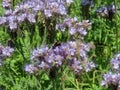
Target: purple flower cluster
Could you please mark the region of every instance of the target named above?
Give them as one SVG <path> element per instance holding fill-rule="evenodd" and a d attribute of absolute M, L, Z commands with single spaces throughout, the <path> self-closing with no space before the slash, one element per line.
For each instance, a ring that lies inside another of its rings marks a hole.
<path fill-rule="evenodd" d="M 63 19 L 65 20 L 61 23 L 56 25 L 56 29 L 60 29 L 61 31 L 65 31 L 66 26 L 67 27 L 69 31 L 70 34 L 73 35 L 77 33 L 80 35 L 81 35 L 82 38 L 87 35 L 87 33 L 86 29 L 90 28 L 91 26 L 91 22 L 90 24 L 89 20 L 83 20 L 82 22 L 78 22 L 77 18 L 75 17 L 73 18 L 69 18 Z"/>
<path fill-rule="evenodd" d="M 57 46 L 54 48 L 49 48 L 46 46 L 42 48 L 40 48 L 33 50 L 31 57 L 31 62 L 33 65 L 29 64 L 31 65 L 26 65 L 25 70 L 27 72 L 32 73 L 36 71 L 36 70 L 43 69 L 50 69 L 55 66 L 56 67 L 61 67 L 62 65 L 66 65 L 70 67 L 72 71 L 73 70 L 76 73 L 80 73 L 81 71 L 85 71 L 87 72 L 94 68 L 95 66 L 96 65 L 92 62 L 89 62 L 87 57 L 87 53 L 88 53 L 91 47 L 91 45 L 89 44 L 84 43 L 84 44 L 82 43 L 81 45 L 80 41 L 70 41 L 66 43 L 61 43 L 61 45 Z M 31 68 L 32 67 L 34 68 Z"/>
<path fill-rule="evenodd" d="M 4 47 L 0 44 L 0 63 L 2 63 L 2 60 L 8 57 L 10 57 L 12 53 L 14 52 L 14 49 L 8 46 Z M 0 65 L 1 65 L 1 64 Z"/>
<path fill-rule="evenodd" d="M 26 65 L 25 70 L 27 72 L 32 73 L 30 74 L 37 72 L 38 70 L 39 69 L 32 64 L 28 64 L 30 65 Z"/>
<path fill-rule="evenodd" d="M 120 72 L 120 54 L 116 54 L 115 58 L 113 58 L 110 62 L 112 66 L 112 67 L 115 71 Z"/>
<path fill-rule="evenodd" d="M 107 6 L 103 6 L 96 10 L 96 11 L 98 15 L 99 16 L 107 18 L 110 20 L 112 20 L 116 11 L 115 9 L 115 5 L 113 4 L 110 5 L 106 7 Z"/>
<path fill-rule="evenodd" d="M 12 0 L 2 0 L 2 5 L 5 9 L 9 9 L 13 6 L 11 4 Z"/>
<path fill-rule="evenodd" d="M 114 74 L 111 72 L 107 74 L 104 74 L 104 81 L 102 81 L 102 84 L 103 86 L 112 85 L 120 87 L 120 73 L 116 73 Z M 119 90 L 119 89 L 118 88 L 118 90 Z"/>
<path fill-rule="evenodd" d="M 120 54 L 116 54 L 118 55 L 115 55 L 114 59 L 113 57 L 111 61 L 110 61 L 112 68 L 113 72 L 109 72 L 108 74 L 104 74 L 104 80 L 102 81 L 102 85 L 105 86 L 109 85 L 109 86 L 113 85 L 111 86 L 115 86 L 119 89 L 116 90 L 120 90 Z"/>
<path fill-rule="evenodd" d="M 11 30 L 17 29 L 18 28 L 18 24 L 25 21 L 29 21 L 31 23 L 35 23 L 38 15 L 45 15 L 45 17 L 50 17 L 56 15 L 66 15 L 67 13 L 66 7 L 67 5 L 72 3 L 74 1 L 72 0 L 26 0 L 25 2 L 21 2 L 19 5 L 15 6 L 14 10 L 12 9 L 11 8 L 12 4 L 11 6 L 11 0 L 3 0 L 2 6 L 3 4 L 3 6 L 6 10 L 5 15 L 1 17 L 0 18 L 0 25 L 7 25 L 9 26 Z"/>

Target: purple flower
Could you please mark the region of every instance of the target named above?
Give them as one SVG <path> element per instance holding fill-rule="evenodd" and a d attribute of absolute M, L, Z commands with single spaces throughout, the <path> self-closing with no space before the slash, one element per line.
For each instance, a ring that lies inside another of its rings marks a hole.
<path fill-rule="evenodd" d="M 84 36 L 88 35 L 87 34 L 87 32 L 84 28 L 80 28 L 79 30 L 78 28 L 78 33 L 79 33 Z"/>
<path fill-rule="evenodd" d="M 95 64 L 93 62 L 89 62 L 85 67 L 85 71 L 87 72 L 93 70 L 91 69 L 95 68 Z"/>
<path fill-rule="evenodd" d="M 44 57 L 47 53 L 49 48 L 48 47 L 44 47 L 42 48 L 38 49 L 40 48 L 34 50 L 32 53 L 31 59 L 34 60 L 32 59 L 36 59 L 40 57 Z"/>
<path fill-rule="evenodd" d="M 61 4 L 60 3 L 59 8 L 58 12 L 62 15 L 66 15 L 67 14 L 66 9 L 64 5 Z"/>
<path fill-rule="evenodd" d="M 68 18 L 63 20 L 63 23 L 57 24 L 56 26 L 58 30 L 58 28 L 62 30 L 60 31 L 64 31 L 65 29 L 66 28 L 68 28 L 70 35 L 74 35 L 78 34 L 81 35 L 81 39 L 83 39 L 83 37 L 87 35 L 87 33 L 86 29 L 90 29 L 91 25 L 92 24 L 88 21 L 90 20 L 83 20 L 82 22 L 78 22 L 77 18 L 75 17 L 73 18 Z M 64 28 L 64 30 L 62 29 Z"/>
<path fill-rule="evenodd" d="M 7 9 L 11 8 L 12 4 L 11 6 L 11 1 L 13 0 L 3 0 L 2 2 L 2 6 L 6 9 Z"/>
<path fill-rule="evenodd" d="M 76 28 L 72 27 L 70 29 L 70 34 L 73 35 L 77 32 Z"/>
<path fill-rule="evenodd" d="M 102 81 L 102 85 L 106 86 L 107 85 L 112 85 L 119 86 L 120 76 L 119 72 L 117 75 L 117 73 L 113 74 L 112 73 L 111 71 L 110 73 L 106 74 L 104 74 L 104 81 Z"/>
<path fill-rule="evenodd" d="M 106 85 L 111 86 L 118 88 L 117 89 L 119 90 L 120 82 L 120 69 L 119 71 L 120 67 L 119 68 L 120 64 L 120 54 L 116 54 L 114 58 L 112 58 L 112 60 L 110 62 L 112 66 L 112 68 L 111 68 L 113 72 L 110 71 L 109 73 L 103 75 L 105 76 L 103 77 L 104 79 L 102 82 L 103 87 L 104 86 L 108 86 Z"/>
<path fill-rule="evenodd" d="M 116 58 L 113 58 L 110 62 L 113 67 L 113 69 L 118 70 L 119 72 L 120 66 L 120 54 L 116 54 L 115 57 Z"/>
<path fill-rule="evenodd" d="M 81 63 L 80 65 L 80 61 L 75 58 L 72 60 L 70 60 L 70 68 L 74 70 L 75 73 L 80 73 L 81 70 L 82 72 L 82 68 L 83 70 Z"/>
<path fill-rule="evenodd" d="M 54 59 L 55 57 L 55 65 L 58 66 L 62 66 L 62 64 L 64 57 L 63 57 L 60 55 L 55 55 Z"/>
<path fill-rule="evenodd" d="M 95 67 L 95 64 L 93 62 L 89 62 L 87 58 L 87 53 L 89 50 L 90 49 L 89 44 L 84 44 L 78 41 L 70 41 L 66 43 L 61 43 L 60 45 L 52 47 L 53 48 L 49 48 L 45 46 L 45 47 L 38 48 L 34 50 L 33 51 L 31 56 L 32 62 L 33 64 L 34 62 L 36 66 L 40 69 L 50 69 L 55 66 L 56 67 L 60 67 L 66 63 L 66 65 L 71 67 L 71 69 L 76 73 L 80 73 L 78 72 L 84 71 L 88 72 L 89 71 Z M 85 55 L 80 56 L 82 55 L 80 54 L 83 54 L 84 51 L 85 54 Z M 83 52 L 82 52 L 79 50 L 82 50 Z"/>
<path fill-rule="evenodd" d="M 0 66 L 5 62 L 2 60 L 6 59 L 6 58 L 11 56 L 14 51 L 14 49 L 9 47 L 10 46 L 3 47 L 0 43 Z"/>
<path fill-rule="evenodd" d="M 36 1 L 37 4 L 33 7 L 33 9 L 35 12 L 42 11 L 45 9 L 45 2 L 41 0 Z"/>
<path fill-rule="evenodd" d="M 38 71 L 38 68 L 33 65 L 34 64 L 30 64 L 25 66 L 25 71 L 32 74 L 37 71 Z"/>
<path fill-rule="evenodd" d="M 24 19 L 27 19 L 27 15 L 28 14 L 24 13 L 18 16 L 17 17 L 18 22 L 22 22 L 26 20 Z M 33 18 L 33 17 L 32 16 L 32 18 Z M 34 20 L 33 19 L 33 21 L 34 21 Z"/>
<path fill-rule="evenodd" d="M 56 30 L 60 29 L 63 33 L 65 31 L 65 27 L 61 24 L 56 24 L 56 28 L 55 26 Z"/>
<path fill-rule="evenodd" d="M 5 56 L 9 56 L 7 57 L 11 56 L 12 52 L 13 54 L 14 49 L 9 47 L 6 47 L 2 49 L 2 55 Z"/>
<path fill-rule="evenodd" d="M 64 50 L 68 47 L 62 45 L 60 46 L 58 46 L 54 49 L 53 50 L 55 55 L 60 55 L 64 57 L 68 56 L 67 55 L 67 52 Z"/>
<path fill-rule="evenodd" d="M 7 8 L 6 9 L 5 15 L 8 21 L 8 22 L 5 20 L 2 19 L 3 18 L 2 17 L 0 18 L 1 20 L 0 21 L 0 25 L 6 24 L 4 25 L 9 25 L 10 29 L 17 29 L 19 24 L 20 23 L 26 21 L 26 19 L 31 23 L 35 23 L 37 21 L 36 18 L 37 17 L 40 15 L 45 15 L 46 18 L 54 16 L 62 15 L 66 15 L 67 14 L 66 7 L 67 9 L 66 5 L 65 7 L 66 3 L 71 3 L 72 1 L 73 0 L 67 1 L 66 0 L 64 1 L 48 0 L 47 1 L 41 0 L 29 0 L 19 3 L 21 4 L 16 5 L 14 9 L 12 11 L 11 8 L 11 0 L 3 0 L 3 7 Z"/>
<path fill-rule="evenodd" d="M 44 13 L 46 16 L 47 17 L 51 17 L 52 15 L 52 14 L 51 10 L 46 10 L 45 8 Z"/>
<path fill-rule="evenodd" d="M 13 15 L 11 16 L 10 16 L 7 18 L 9 22 L 9 26 L 11 30 L 16 29 L 17 29 L 17 24 L 18 26 L 17 21 L 17 17 Z"/>
<path fill-rule="evenodd" d="M 5 17 L 0 17 L 0 25 L 3 25 L 7 22 L 7 18 Z"/>
<path fill-rule="evenodd" d="M 99 16 L 104 17 L 110 20 L 112 20 L 116 11 L 118 10 L 115 9 L 115 5 L 113 4 L 112 4 L 108 6 L 103 6 L 96 10 L 96 11 L 98 15 Z"/>
<path fill-rule="evenodd" d="M 11 9 L 7 10 L 6 9 L 5 16 L 9 16 L 13 14 L 11 13 L 13 13 Z"/>
<path fill-rule="evenodd" d="M 11 30 L 17 29 L 17 23 L 15 22 L 11 22 L 10 21 L 9 26 Z"/>
<path fill-rule="evenodd" d="M 33 14 L 28 14 L 27 18 L 29 22 L 34 23 L 36 22 L 35 17 L 35 15 Z"/>
<path fill-rule="evenodd" d="M 37 65 L 39 69 L 50 69 L 51 67 L 51 65 L 43 61 L 39 62 L 41 63 L 37 63 L 39 64 Z"/>

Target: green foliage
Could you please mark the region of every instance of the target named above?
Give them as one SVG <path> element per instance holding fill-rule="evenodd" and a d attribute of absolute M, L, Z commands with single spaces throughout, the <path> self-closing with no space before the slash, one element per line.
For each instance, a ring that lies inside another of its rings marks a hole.
<path fill-rule="evenodd" d="M 92 30 L 88 31 L 89 32 L 87 37 L 85 38 L 86 42 L 89 41 L 93 41 L 96 47 L 95 52 L 94 61 L 96 64 L 96 70 L 80 76 L 78 76 L 78 79 L 74 79 L 76 78 L 74 74 L 75 73 L 69 73 L 68 69 L 62 71 L 62 75 L 60 75 L 58 70 L 58 75 L 56 79 L 50 79 L 48 73 L 44 73 L 44 71 L 40 71 L 38 75 L 32 75 L 25 73 L 24 68 L 25 63 L 29 63 L 30 62 L 30 58 L 31 52 L 33 49 L 38 47 L 47 43 L 51 45 L 51 44 L 56 42 L 56 41 L 60 42 L 64 42 L 68 40 L 70 37 L 68 33 L 68 32 L 63 33 L 59 31 L 55 31 L 55 30 L 54 26 L 56 22 L 50 20 L 50 22 L 38 22 L 34 25 L 28 24 L 30 23 L 21 25 L 23 29 L 17 30 L 19 31 L 16 35 L 18 36 L 11 36 L 14 34 L 8 34 L 8 28 L 6 27 L 0 27 L 0 42 L 4 45 L 6 45 L 8 40 L 12 40 L 14 44 L 15 51 L 12 57 L 6 60 L 5 59 L 5 63 L 0 69 L 0 87 L 4 90 L 110 90 L 101 86 L 102 75 L 109 70 L 110 64 L 109 66 L 109 61 L 113 55 L 119 52 L 120 52 L 120 29 L 119 31 L 120 25 L 120 12 L 116 13 L 115 17 L 112 22 L 104 18 L 99 17 L 95 14 L 95 10 L 103 4 L 109 5 L 108 4 L 114 1 L 112 0 L 94 0 L 95 7 L 90 9 L 90 20 L 93 24 L 92 25 Z M 78 17 L 81 21 L 83 18 L 81 10 L 80 1 L 81 0 L 75 0 L 75 1 L 70 8 L 70 14 L 73 18 L 74 16 Z M 120 2 L 119 0 L 115 0 L 116 4 L 120 6 Z M 0 15 L 2 15 L 4 11 L 1 7 L 0 10 Z M 61 78 L 64 79 L 62 82 Z M 16 4 L 19 2 L 15 3 Z M 45 31 L 42 30 L 44 29 Z M 48 31 L 46 30 L 49 29 Z"/>

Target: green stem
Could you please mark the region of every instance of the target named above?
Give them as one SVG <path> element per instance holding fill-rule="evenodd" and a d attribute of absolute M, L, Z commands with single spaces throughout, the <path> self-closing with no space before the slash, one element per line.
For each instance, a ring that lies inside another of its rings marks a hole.
<path fill-rule="evenodd" d="M 118 32 L 117 23 L 115 23 L 115 27 L 116 39 L 116 52 L 120 51 L 119 50 L 118 43 Z M 115 10 L 116 12 L 117 10 L 116 7 L 116 0 L 114 0 Z M 115 18 L 116 20 L 116 13 L 115 11 Z"/>
<path fill-rule="evenodd" d="M 43 42 L 42 40 L 42 45 L 46 44 L 45 41 L 46 43 L 47 34 L 47 30 L 46 26 L 43 27 L 45 27 L 44 31 Z"/>

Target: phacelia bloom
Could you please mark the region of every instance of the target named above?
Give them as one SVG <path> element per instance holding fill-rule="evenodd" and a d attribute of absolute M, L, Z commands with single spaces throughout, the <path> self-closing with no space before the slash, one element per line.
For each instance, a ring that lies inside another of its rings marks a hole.
<path fill-rule="evenodd" d="M 46 18 L 50 17 L 49 18 L 53 16 L 65 16 L 67 13 L 67 3 L 70 3 L 68 4 L 72 3 L 72 0 L 68 1 L 69 0 L 65 1 L 67 0 L 64 1 L 50 0 L 43 1 L 45 0 L 27 0 L 22 2 L 14 7 L 14 9 L 11 9 L 11 0 L 3 0 L 3 4 L 2 4 L 4 8 L 7 8 L 5 13 L 4 17 L 0 17 L 1 21 L 0 19 L 0 25 L 9 25 L 9 26 L 11 30 L 15 29 L 14 30 L 18 28 L 18 24 L 22 22 L 26 22 L 27 21 L 31 23 L 36 23 L 37 20 L 36 19 L 37 16 L 40 15 L 40 11 L 42 16 L 43 14 Z M 7 18 L 7 22 L 6 20 L 5 18 Z M 12 19 L 12 22 L 10 22 L 11 20 Z M 14 20 L 16 21 L 13 22 L 13 20 Z M 12 18 L 13 16 L 15 18 Z"/>
<path fill-rule="evenodd" d="M 36 22 L 35 17 L 35 15 L 33 14 L 28 14 L 27 18 L 29 22 L 34 23 Z"/>
<path fill-rule="evenodd" d="M 33 65 L 34 64 L 30 64 L 25 66 L 25 71 L 32 74 L 38 71 L 38 68 Z"/>
<path fill-rule="evenodd" d="M 91 27 L 91 22 L 90 24 L 89 20 L 83 20 L 82 22 L 78 22 L 77 18 L 75 17 L 73 18 L 68 18 L 64 20 L 61 24 L 57 24 L 56 27 L 56 29 L 60 29 L 61 31 L 65 31 L 65 28 L 68 28 L 68 30 L 70 34 L 70 35 L 74 35 L 77 34 L 81 35 L 81 38 L 87 35 L 87 31 L 85 31 Z"/>
<path fill-rule="evenodd" d="M 116 11 L 115 9 L 115 5 L 113 4 L 112 4 L 108 6 L 103 6 L 96 10 L 96 11 L 98 15 L 99 16 L 104 17 L 110 20 L 112 20 Z"/>
<path fill-rule="evenodd" d="M 118 71 L 119 71 L 120 67 L 120 54 L 115 55 L 115 58 L 112 58 L 112 60 L 110 62 L 112 66 L 112 68 Z"/>
<path fill-rule="evenodd" d="M 38 69 L 50 69 L 54 67 L 63 67 L 61 66 L 65 64 L 64 63 L 66 63 L 66 65 L 70 67 L 75 73 L 80 73 L 81 71 L 85 71 L 87 72 L 93 69 L 95 66 L 93 62 L 89 62 L 87 58 L 87 52 L 88 52 L 90 48 L 91 47 L 87 46 L 91 44 L 85 44 L 81 43 L 78 41 L 70 41 L 66 43 L 61 43 L 60 45 L 52 47 L 53 48 L 44 47 L 38 48 L 34 50 L 33 51 L 31 57 L 31 63 L 34 63 L 37 68 L 38 66 Z M 82 53 L 81 50 L 84 51 L 85 55 L 82 55 L 83 51 Z"/>
<path fill-rule="evenodd" d="M 46 17 L 51 17 L 52 15 L 52 11 L 50 10 L 44 10 L 44 15 L 45 13 Z"/>
<path fill-rule="evenodd" d="M 32 60 L 40 57 L 44 57 L 46 54 L 47 56 L 48 50 L 50 48 L 46 47 L 42 47 L 44 48 L 36 49 L 32 52 L 31 60 L 32 58 Z"/>
<path fill-rule="evenodd" d="M 50 64 L 43 61 L 40 61 L 37 65 L 38 69 L 47 69 L 51 68 L 51 65 Z"/>
<path fill-rule="evenodd" d="M 9 47 L 6 47 L 2 49 L 2 54 L 3 56 L 7 56 L 7 57 L 11 56 L 12 52 L 13 54 L 14 49 Z"/>
<path fill-rule="evenodd" d="M 3 0 L 2 2 L 2 6 L 6 9 L 10 9 L 12 7 L 11 2 L 12 4 L 12 0 Z"/>
<path fill-rule="evenodd" d="M 13 14 L 11 13 L 13 13 L 11 9 L 7 10 L 6 9 L 5 16 L 9 16 Z"/>
<path fill-rule="evenodd" d="M 66 8 L 65 6 L 61 4 L 60 6 L 59 4 L 59 9 L 58 10 L 59 14 L 64 15 L 68 14 L 67 13 Z"/>
<path fill-rule="evenodd" d="M 83 69 L 81 64 L 79 60 L 76 60 L 76 58 L 72 59 L 74 60 L 70 60 L 70 66 L 74 71 L 77 75 L 78 72 L 79 74 L 81 70 L 82 72 L 82 68 Z"/>
<path fill-rule="evenodd" d="M 30 18 L 30 16 L 29 18 L 27 17 L 27 14 L 25 13 L 22 14 L 18 16 L 17 17 L 18 23 L 23 22 L 28 18 L 28 21 L 32 21 L 30 20 L 32 19 L 29 19 Z M 35 20 L 33 18 L 35 17 L 32 17 L 32 18 L 35 23 Z"/>
<path fill-rule="evenodd" d="M 101 84 L 103 86 L 111 86 L 117 89 L 114 90 L 120 90 L 120 69 L 119 71 L 120 67 L 120 54 L 116 54 L 114 58 L 113 57 L 111 61 L 110 62 L 111 66 L 111 70 L 113 70 L 108 73 L 106 75 L 105 73 L 103 77 L 104 79 Z"/>
<path fill-rule="evenodd" d="M 14 49 L 8 46 L 5 47 L 0 44 L 0 66 L 4 63 L 4 59 L 5 59 L 11 56 L 14 51 Z"/>
<path fill-rule="evenodd" d="M 106 74 L 104 74 L 104 79 L 101 84 L 104 86 L 106 86 L 110 85 L 119 86 L 120 78 L 120 74 L 118 73 L 113 74 L 111 71 L 110 73 Z M 119 90 L 119 89 L 118 88 L 118 90 Z"/>
<path fill-rule="evenodd" d="M 95 64 L 93 62 L 89 62 L 85 67 L 86 72 L 88 72 L 92 70 L 94 67 L 95 69 Z"/>
<path fill-rule="evenodd" d="M 5 25 L 7 22 L 7 18 L 5 17 L 0 17 L 0 25 Z"/>

